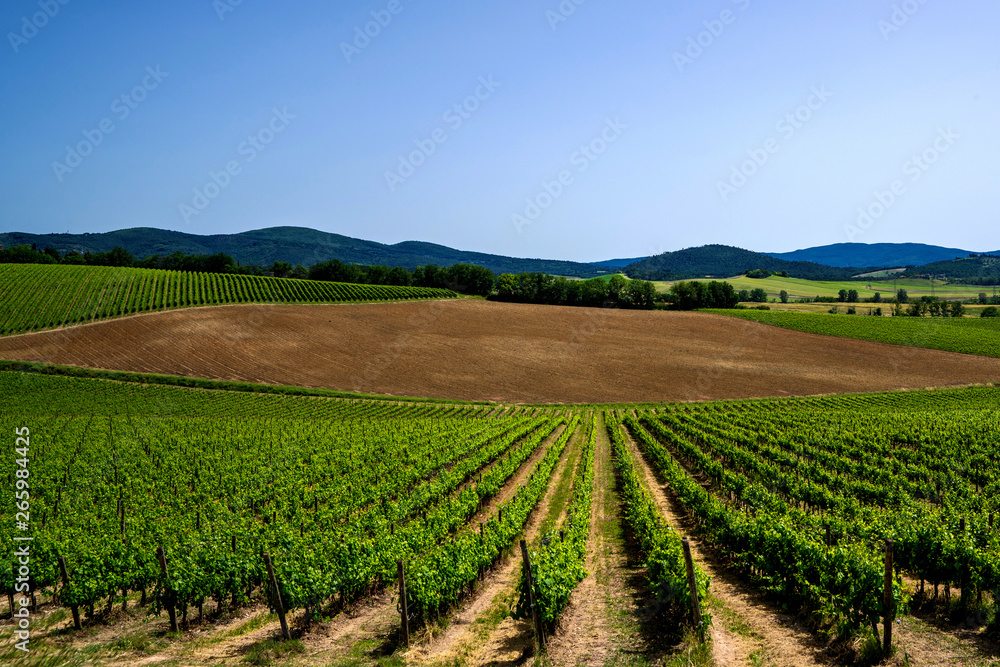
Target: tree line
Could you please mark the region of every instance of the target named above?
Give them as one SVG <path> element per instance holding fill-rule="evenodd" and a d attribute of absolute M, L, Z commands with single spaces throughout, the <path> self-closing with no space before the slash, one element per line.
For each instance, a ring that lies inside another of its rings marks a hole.
<path fill-rule="evenodd" d="M 56 264 L 125 267 L 195 272 L 246 274 L 356 284 L 423 287 L 447 289 L 460 293 L 486 297 L 500 301 L 557 305 L 633 308 L 654 308 L 658 295 L 652 283 L 627 279 L 617 274 L 608 279 L 574 280 L 542 273 L 503 273 L 498 278 L 490 268 L 461 263 L 445 267 L 430 265 L 413 268 L 350 264 L 334 259 L 320 262 L 309 267 L 277 261 L 270 267 L 242 266 L 228 254 L 199 255 L 177 252 L 162 256 L 153 255 L 139 260 L 125 248 L 118 246 L 107 252 L 83 253 L 72 251 L 61 254 L 53 247 L 39 251 L 35 246 L 21 245 L 0 250 L 0 263 Z"/>
<path fill-rule="evenodd" d="M 655 287 L 651 282 L 639 280 L 629 280 L 620 275 L 614 275 L 607 279 L 595 278 L 584 280 L 574 280 L 542 273 L 522 273 L 518 274 L 500 274 L 491 298 L 500 301 L 556 305 L 652 309 L 656 305 L 657 295 Z"/>

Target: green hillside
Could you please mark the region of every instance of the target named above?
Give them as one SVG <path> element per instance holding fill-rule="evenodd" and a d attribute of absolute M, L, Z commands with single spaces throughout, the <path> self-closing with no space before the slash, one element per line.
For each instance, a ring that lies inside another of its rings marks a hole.
<path fill-rule="evenodd" d="M 936 296 L 943 299 L 963 299 L 974 298 L 981 292 L 993 293 L 991 289 L 973 285 L 947 284 L 937 279 L 932 286 L 931 280 L 912 278 L 895 280 L 837 281 L 816 281 L 775 276 L 763 279 L 753 279 L 742 276 L 725 279 L 732 284 L 736 290 L 762 288 L 772 297 L 778 297 L 781 291 L 787 291 L 791 299 L 822 297 L 837 297 L 840 289 L 857 290 L 860 298 L 869 298 L 878 292 L 885 301 L 894 297 L 897 289 L 905 289 L 911 299 L 924 296 Z"/>
<path fill-rule="evenodd" d="M 721 245 L 708 245 L 696 248 L 690 248 L 675 252 L 669 252 L 642 260 L 626 267 L 625 271 L 630 277 L 658 281 L 666 281 L 708 277 L 723 278 L 744 273 L 749 270 L 764 269 L 774 272 L 786 271 L 792 277 L 814 280 L 845 280 L 865 270 L 858 268 L 837 268 L 806 262 L 793 262 L 738 248 Z"/>
<path fill-rule="evenodd" d="M 330 303 L 354 301 L 378 301 L 457 297 L 454 292 L 440 289 L 349 284 L 236 275 L 180 272 L 125 268 L 37 265 L 0 265 L 0 336 L 88 322 L 150 311 L 196 306 L 244 303 Z"/>
<path fill-rule="evenodd" d="M 754 321 L 797 331 L 877 342 L 993 357 L 1000 357 L 1000 319 L 960 318 L 875 317 L 779 311 L 733 310 L 714 310 L 709 312 Z"/>
<path fill-rule="evenodd" d="M 148 228 L 136 228 L 97 234 L 47 234 L 43 235 L 15 232 L 0 234 L 0 243 L 5 247 L 23 244 L 34 244 L 40 250 L 51 246 L 63 253 L 73 250 L 82 253 L 106 252 L 119 245 L 140 259 L 153 255 L 168 255 L 175 252 L 198 255 L 227 254 L 243 265 L 270 266 L 276 261 L 308 266 L 331 259 L 365 265 L 383 265 L 410 269 L 431 264 L 442 266 L 465 263 L 486 267 L 497 273 L 541 272 L 556 275 L 586 278 L 602 275 L 610 270 L 600 266 L 568 261 L 514 258 L 484 253 L 462 251 L 431 243 L 411 241 L 390 245 L 299 227 L 278 227 L 235 234 L 205 236 Z"/>
<path fill-rule="evenodd" d="M 953 279 L 984 279 L 987 284 L 1000 284 L 1000 255 L 992 254 L 935 262 L 907 270 L 906 275 L 929 275 L 946 276 Z"/>

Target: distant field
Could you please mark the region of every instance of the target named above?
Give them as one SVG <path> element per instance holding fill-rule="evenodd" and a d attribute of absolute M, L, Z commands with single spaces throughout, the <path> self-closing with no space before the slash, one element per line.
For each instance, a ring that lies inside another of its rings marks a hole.
<path fill-rule="evenodd" d="M 782 290 L 787 291 L 792 299 L 821 296 L 836 297 L 841 289 L 857 290 L 861 298 L 872 297 L 878 291 L 885 299 L 894 295 L 896 289 L 906 289 L 910 297 L 933 295 L 948 299 L 960 299 L 973 298 L 983 291 L 992 296 L 993 288 L 973 285 L 944 284 L 937 280 L 932 288 L 931 281 L 924 279 L 911 279 L 894 281 L 814 281 L 792 278 L 771 277 L 766 279 L 753 279 L 740 276 L 728 278 L 715 278 L 731 283 L 737 291 L 762 288 L 768 292 L 769 296 L 777 298 Z M 658 291 L 666 291 L 672 283 L 668 282 L 655 282 Z"/>
<path fill-rule="evenodd" d="M 779 311 L 735 310 L 713 310 L 708 312 L 754 321 L 796 331 L 923 348 L 1000 358 L 1000 320 L 994 319 L 950 318 L 870 317 L 859 315 L 840 315 Z"/>
<path fill-rule="evenodd" d="M 326 303 L 405 300 L 425 298 L 450 298 L 458 296 L 451 291 L 438 289 L 346 284 L 264 277 L 167 271 L 126 268 L 0 264 L 0 336 L 89 322 L 150 311 L 196 306 L 242 303 Z"/>

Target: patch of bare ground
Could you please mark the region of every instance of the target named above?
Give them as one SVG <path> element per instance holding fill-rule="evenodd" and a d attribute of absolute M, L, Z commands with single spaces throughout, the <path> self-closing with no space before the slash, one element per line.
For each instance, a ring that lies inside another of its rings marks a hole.
<path fill-rule="evenodd" d="M 996 645 L 978 633 L 972 634 L 960 629 L 945 629 L 937 627 L 913 616 L 906 616 L 894 627 L 893 644 L 897 649 L 896 662 L 924 667 L 941 667 L 959 665 L 970 667 L 994 667 L 1000 664 Z"/>
<path fill-rule="evenodd" d="M 170 636 L 168 618 L 165 611 L 159 615 L 153 613 L 152 603 L 140 608 L 136 595 L 130 595 L 126 611 L 118 601 L 110 612 L 101 609 L 93 618 L 85 618 L 82 610 L 83 630 L 74 631 L 69 610 L 50 603 L 40 605 L 33 617 L 33 653 L 42 660 L 47 656 L 56 656 L 67 650 L 98 660 L 100 664 L 115 666 L 151 664 L 172 660 L 174 664 L 204 664 L 196 648 L 215 637 L 240 634 L 235 629 L 249 625 L 255 628 L 265 625 L 254 620 L 268 617 L 266 606 L 256 604 L 233 611 L 224 605 L 220 611 L 212 601 L 205 604 L 203 622 L 198 621 L 197 611 L 190 615 L 188 624 L 182 623 L 180 636 Z"/>
<path fill-rule="evenodd" d="M 610 455 L 610 447 L 603 424 L 599 420 L 594 463 L 594 487 L 586 564 L 587 575 L 573 592 L 560 620 L 558 630 L 549 640 L 547 648 L 549 660 L 556 665 L 576 665 L 597 666 L 606 664 L 614 655 L 621 642 L 613 625 L 609 607 L 610 597 L 613 593 L 609 582 L 622 582 L 628 567 L 626 553 L 611 539 L 612 525 L 620 521 L 614 488 L 615 480 Z M 599 412 L 594 415 L 594 419 L 602 420 Z"/>
<path fill-rule="evenodd" d="M 446 664 L 517 664 L 525 659 L 532 649 L 531 625 L 523 621 L 516 621 L 507 616 L 508 604 L 516 601 L 514 590 L 520 575 L 521 559 L 519 552 L 515 547 L 486 577 L 473 593 L 450 617 L 446 628 L 439 634 L 428 634 L 422 643 L 409 651 L 407 657 L 409 663 L 433 665 Z M 556 490 L 562 480 L 575 473 L 575 467 L 571 465 L 575 453 L 580 450 L 580 427 L 571 437 L 550 480 L 546 491 L 526 523 L 523 535 L 529 542 L 537 538 L 543 524 L 553 512 Z"/>
<path fill-rule="evenodd" d="M 766 602 L 760 594 L 723 567 L 699 540 L 691 538 L 692 554 L 696 562 L 711 579 L 710 592 L 716 603 L 712 633 L 716 663 L 721 667 L 762 664 L 777 667 L 803 667 L 832 664 L 832 659 L 825 654 L 825 647 L 810 630 L 796 620 L 794 616 L 778 612 Z M 637 471 L 652 495 L 663 517 L 672 528 L 682 534 L 689 533 L 683 509 L 670 494 L 668 488 L 661 484 L 630 436 L 626 432 L 626 440 L 637 465 Z"/>
<path fill-rule="evenodd" d="M 438 302 L 328 305 L 232 305 L 151 313 L 57 330 L 0 338 L 0 358 L 117 370 L 335 389 L 388 395 L 534 403 L 627 403 L 862 392 L 995 382 L 1000 373 L 1000 359 L 808 334 L 713 314 L 581 308 L 457 300 Z"/>
<path fill-rule="evenodd" d="M 900 656 L 909 656 L 912 665 L 946 665 L 963 664 L 980 666 L 991 665 L 1000 665 L 1000 642 L 984 630 L 990 615 L 984 611 L 993 604 L 987 595 L 979 612 L 974 602 L 967 612 L 959 612 L 961 589 L 951 588 L 952 604 L 947 604 L 942 590 L 940 599 L 934 600 L 932 586 L 926 586 L 924 595 L 919 593 L 919 583 L 911 577 L 903 576 L 904 585 L 914 592 L 911 607 L 911 615 L 901 618 L 894 631 L 894 643 Z"/>

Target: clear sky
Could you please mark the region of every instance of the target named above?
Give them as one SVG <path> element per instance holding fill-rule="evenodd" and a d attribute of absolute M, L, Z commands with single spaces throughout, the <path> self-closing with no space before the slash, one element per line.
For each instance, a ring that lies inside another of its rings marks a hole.
<path fill-rule="evenodd" d="M 347 3 L 263 0 L 177 0 L 167 3 L 96 0 L 8 0 L 0 10 L 0 121 L 0 231 L 92 233 L 142 225 L 210 235 L 292 224 L 389 243 L 415 239 L 491 253 L 588 261 L 646 255 L 714 242 L 776 252 L 837 242 L 923 242 L 981 251 L 1000 248 L 996 210 L 1000 184 L 1000 4 L 992 0 L 712 0 L 708 1 L 510 0 L 492 3 L 421 0 L 369 0 Z"/>

